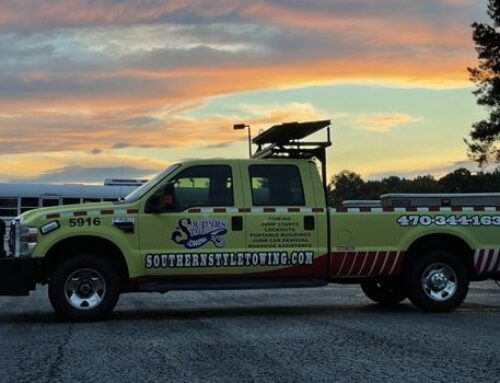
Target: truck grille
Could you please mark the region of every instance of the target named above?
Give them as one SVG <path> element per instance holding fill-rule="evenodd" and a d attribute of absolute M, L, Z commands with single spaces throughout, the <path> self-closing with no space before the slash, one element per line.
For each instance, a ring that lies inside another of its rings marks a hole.
<path fill-rule="evenodd" d="M 16 224 L 15 220 L 12 220 L 10 224 L 9 237 L 8 245 L 9 249 L 7 251 L 8 255 L 12 255 L 11 256 L 15 254 L 15 249 L 16 237 L 15 239 L 16 233 Z"/>

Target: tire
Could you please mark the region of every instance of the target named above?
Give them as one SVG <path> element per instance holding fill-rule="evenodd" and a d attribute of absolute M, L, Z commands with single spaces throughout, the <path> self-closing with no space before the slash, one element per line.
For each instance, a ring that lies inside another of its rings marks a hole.
<path fill-rule="evenodd" d="M 366 281 L 361 283 L 361 288 L 364 293 L 367 297 L 373 301 L 382 305 L 393 305 L 399 303 L 408 297 L 404 288 L 399 281 L 392 279 L 388 279 L 386 280 L 372 280 Z"/>
<path fill-rule="evenodd" d="M 463 261 L 454 254 L 445 250 L 430 250 L 423 254 L 408 265 L 406 272 L 406 279 L 408 295 L 411 302 L 420 309 L 427 312 L 448 312 L 458 307 L 464 300 L 467 295 L 469 286 L 469 279 L 466 267 Z"/>
<path fill-rule="evenodd" d="M 63 319 L 71 321 L 90 321 L 102 319 L 113 310 L 118 301 L 120 293 L 120 280 L 109 261 L 92 255 L 79 255 L 70 258 L 57 265 L 51 275 L 48 289 L 49 299 L 53 308 Z"/>

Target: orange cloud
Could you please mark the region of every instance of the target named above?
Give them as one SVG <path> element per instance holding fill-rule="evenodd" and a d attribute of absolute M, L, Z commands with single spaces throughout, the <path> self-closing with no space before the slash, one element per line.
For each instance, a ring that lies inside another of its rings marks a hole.
<path fill-rule="evenodd" d="M 156 110 L 156 114 L 146 116 L 116 113 L 94 113 L 90 114 L 58 111 L 49 112 L 45 111 L 42 116 L 35 114 L 12 117 L 0 117 L 0 124 L 4 133 L 0 138 L 0 148 L 3 153 L 10 153 L 76 151 L 88 152 L 95 151 L 110 151 L 117 148 L 134 147 L 160 147 L 164 148 L 201 147 L 233 144 L 243 138 L 231 129 L 234 122 L 243 121 L 252 125 L 256 130 L 288 120 L 312 120 L 326 117 L 324 113 L 307 104 L 292 103 L 284 105 L 271 105 L 265 108 L 246 104 L 234 106 L 236 111 L 233 115 L 221 116 L 193 117 L 183 113 L 171 115 L 171 110 Z M 37 121 L 41 118 L 43 122 L 43 128 Z M 57 138 L 46 140 L 47 136 Z"/>
<path fill-rule="evenodd" d="M 258 22 L 266 21 L 275 25 L 285 25 L 291 27 L 311 29 L 311 30 L 340 35 L 350 38 L 366 39 L 379 45 L 390 44 L 445 46 L 463 49 L 465 45 L 472 46 L 471 33 L 469 29 L 458 24 L 451 26 L 434 26 L 427 24 L 421 19 L 412 19 L 411 21 L 403 19 L 374 17 L 361 14 L 337 14 L 333 12 L 328 13 L 287 7 L 264 2 L 256 2 L 242 10 L 242 14 Z"/>
<path fill-rule="evenodd" d="M 385 114 L 365 115 L 358 118 L 354 120 L 354 124 L 355 124 L 357 128 L 369 131 L 382 133 L 386 133 L 402 125 L 418 121 L 418 119 L 413 116 L 405 114 L 399 113 L 394 113 L 392 114 Z"/>

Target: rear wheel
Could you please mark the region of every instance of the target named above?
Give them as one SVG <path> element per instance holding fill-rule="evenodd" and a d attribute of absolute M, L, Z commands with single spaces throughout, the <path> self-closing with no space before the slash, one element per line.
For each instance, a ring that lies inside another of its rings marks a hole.
<path fill-rule="evenodd" d="M 429 312 L 447 312 L 452 310 L 459 306 L 464 300 L 468 292 L 469 280 L 467 271 L 463 262 L 454 254 L 448 251 L 442 250 L 431 250 L 414 260 L 409 266 L 407 272 L 407 284 L 408 296 L 412 303 L 422 310 Z"/>
<path fill-rule="evenodd" d="M 391 305 L 396 304 L 406 299 L 407 295 L 403 287 L 399 281 L 390 279 L 392 280 L 379 280 L 377 281 L 371 280 L 361 283 L 361 288 L 367 297 L 373 301 L 383 305 Z"/>
<path fill-rule="evenodd" d="M 100 319 L 113 310 L 118 300 L 120 292 L 119 278 L 114 271 L 110 262 L 96 256 L 80 255 L 68 259 L 59 264 L 53 271 L 49 284 L 49 299 L 56 312 L 67 320 L 86 321 Z"/>

